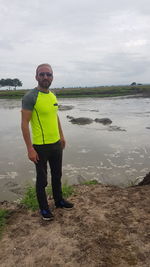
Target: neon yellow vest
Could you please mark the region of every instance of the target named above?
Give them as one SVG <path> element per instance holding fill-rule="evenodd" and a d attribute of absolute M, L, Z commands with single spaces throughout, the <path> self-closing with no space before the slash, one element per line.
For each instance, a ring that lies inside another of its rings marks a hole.
<path fill-rule="evenodd" d="M 40 145 L 45 144 L 49 144 L 57 142 L 60 138 L 58 124 L 58 119 L 57 115 L 58 105 L 57 100 L 54 94 L 50 92 L 47 94 L 39 91 L 38 94 L 32 113 L 32 116 L 30 121 L 32 130 L 32 140 L 33 144 Z"/>

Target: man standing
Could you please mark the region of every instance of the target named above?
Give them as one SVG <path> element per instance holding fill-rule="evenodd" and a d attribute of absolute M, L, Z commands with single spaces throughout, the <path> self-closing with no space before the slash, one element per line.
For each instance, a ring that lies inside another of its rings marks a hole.
<path fill-rule="evenodd" d="M 49 89 L 53 79 L 53 72 L 51 66 L 48 64 L 42 64 L 37 67 L 36 72 L 36 79 L 38 83 L 37 87 L 25 94 L 22 101 L 22 121 L 21 126 L 24 139 L 27 148 L 28 154 L 28 158 L 35 163 L 36 169 L 36 189 L 37 199 L 39 204 L 40 212 L 44 220 L 53 220 L 53 215 L 50 210 L 48 204 L 45 189 L 47 185 L 47 162 L 49 162 L 51 173 L 51 180 L 53 196 L 56 208 L 64 208 L 69 209 L 73 207 L 73 204 L 63 199 L 61 186 L 62 166 L 62 152 L 65 147 L 65 141 L 59 118 L 57 114 L 58 106 L 57 100 L 55 96 Z M 32 132 L 32 142 L 31 140 L 29 126 L 30 121 Z"/>

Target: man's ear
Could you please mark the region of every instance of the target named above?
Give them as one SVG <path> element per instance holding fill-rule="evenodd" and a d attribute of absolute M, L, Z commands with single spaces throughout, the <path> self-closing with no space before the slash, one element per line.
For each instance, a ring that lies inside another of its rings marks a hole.
<path fill-rule="evenodd" d="M 38 78 L 36 74 L 35 78 L 38 82 Z"/>

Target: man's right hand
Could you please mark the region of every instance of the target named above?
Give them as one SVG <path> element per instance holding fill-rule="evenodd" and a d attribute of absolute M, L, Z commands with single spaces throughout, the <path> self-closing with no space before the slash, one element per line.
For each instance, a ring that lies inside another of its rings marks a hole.
<path fill-rule="evenodd" d="M 37 153 L 33 147 L 32 148 L 28 150 L 28 158 L 35 163 L 37 163 L 39 159 L 39 157 Z"/>

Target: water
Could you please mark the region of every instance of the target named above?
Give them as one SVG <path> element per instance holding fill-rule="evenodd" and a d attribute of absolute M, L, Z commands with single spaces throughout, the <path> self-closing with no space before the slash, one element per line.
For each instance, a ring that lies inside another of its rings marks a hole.
<path fill-rule="evenodd" d="M 149 171 L 150 151 L 149 139 L 150 131 L 147 127 L 150 127 L 150 98 L 121 98 L 106 98 L 105 99 L 93 98 L 59 99 L 59 104 L 73 106 L 73 110 L 63 111 L 59 111 L 59 115 L 67 143 L 64 153 L 63 164 L 63 182 L 70 184 L 75 184 L 83 182 L 86 180 L 95 179 L 105 184 L 112 184 L 122 186 L 126 186 L 139 179 L 140 180 Z M 20 126 L 21 111 L 20 113 L 21 100 L 15 100 L 0 99 L 0 110 L 1 114 L 0 119 L 0 183 L 1 189 L 0 200 L 15 200 L 21 196 L 23 192 L 23 188 L 28 184 L 33 184 L 35 181 L 35 175 L 34 164 L 28 160 L 26 149 L 21 133 Z M 89 125 L 79 125 L 73 124 L 67 119 L 67 115 L 75 117 L 88 117 L 93 119 L 106 117 L 112 120 L 111 127 L 94 122 Z M 117 132 L 116 127 L 120 127 Z"/>

